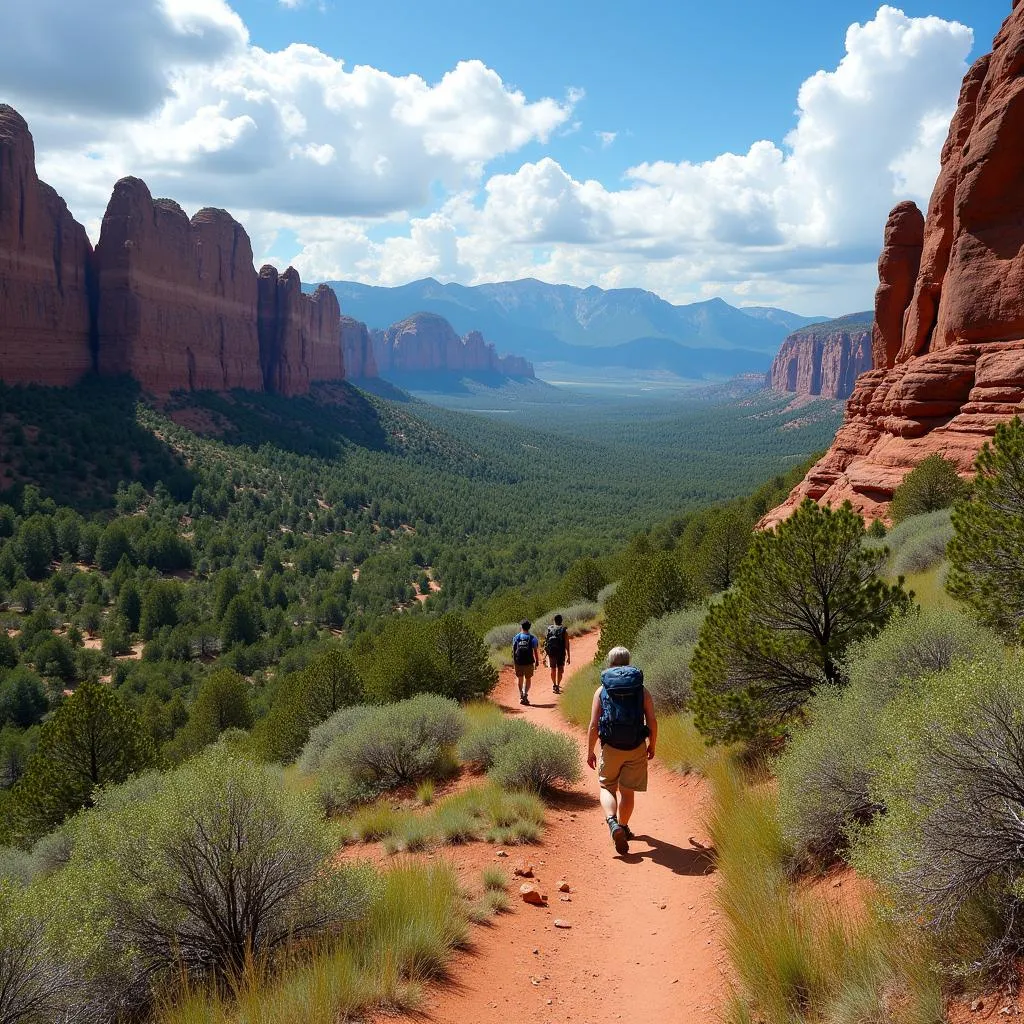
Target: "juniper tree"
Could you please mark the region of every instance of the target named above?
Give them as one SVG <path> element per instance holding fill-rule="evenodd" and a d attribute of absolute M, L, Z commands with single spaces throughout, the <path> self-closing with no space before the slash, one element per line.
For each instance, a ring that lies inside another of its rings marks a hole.
<path fill-rule="evenodd" d="M 965 488 L 954 463 L 939 454 L 933 454 L 923 460 L 909 472 L 895 491 L 888 511 L 892 519 L 896 524 L 910 517 L 949 507 L 963 495 Z"/>
<path fill-rule="evenodd" d="M 864 524 L 847 504 L 838 510 L 822 508 L 809 499 L 773 531 L 756 534 L 731 591 L 710 610 L 702 628 L 692 664 L 693 706 L 697 726 L 711 742 L 747 739 L 775 731 L 791 717 L 820 686 L 842 684 L 841 658 L 848 644 L 877 633 L 894 612 L 906 610 L 912 602 L 900 579 L 894 586 L 884 582 L 879 575 L 888 550 L 863 546 Z"/>
<path fill-rule="evenodd" d="M 970 496 L 955 507 L 952 518 L 955 533 L 948 549 L 950 568 L 947 586 L 950 593 L 971 605 L 985 623 L 1012 637 L 1019 637 L 1024 623 L 1024 425 L 1018 417 L 996 428 L 993 443 L 984 445 L 975 462 L 976 476 Z"/>

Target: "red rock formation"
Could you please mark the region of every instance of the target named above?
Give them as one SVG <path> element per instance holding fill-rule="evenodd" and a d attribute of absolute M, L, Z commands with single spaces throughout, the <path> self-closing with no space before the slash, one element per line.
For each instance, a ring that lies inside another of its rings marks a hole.
<path fill-rule="evenodd" d="M 131 374 L 145 389 L 162 395 L 176 389 L 201 390 L 262 389 L 257 330 L 257 280 L 249 238 L 242 227 L 223 210 L 203 209 L 190 220 L 176 203 L 166 199 L 154 200 L 144 182 L 134 177 L 118 181 L 104 217 L 96 257 L 99 297 L 97 319 L 98 362 L 101 374 Z"/>
<path fill-rule="evenodd" d="M 335 293 L 327 285 L 320 285 L 312 296 L 303 293 L 299 273 L 290 266 L 281 276 L 273 266 L 265 265 L 259 272 L 259 345 L 264 387 L 268 391 L 287 396 L 308 394 L 312 382 L 319 381 L 338 381 L 344 377 L 341 342 L 340 309 Z"/>
<path fill-rule="evenodd" d="M 813 325 L 793 333 L 785 339 L 771 367 L 769 382 L 773 390 L 808 396 L 818 396 L 843 400 L 851 395 L 857 376 L 871 368 L 871 313 L 867 312 Z"/>
<path fill-rule="evenodd" d="M 371 336 L 366 324 L 346 316 L 341 316 L 341 341 L 346 379 L 361 379 L 378 377 L 378 371 Z"/>
<path fill-rule="evenodd" d="M 924 237 L 924 218 L 914 202 L 904 202 L 897 205 L 890 214 L 885 230 L 883 247 L 878 263 L 879 284 L 875 297 L 875 313 L 872 342 L 872 365 L 879 368 L 893 366 L 901 346 L 904 315 L 911 301 L 920 267 Z"/>
<path fill-rule="evenodd" d="M 761 525 L 770 526 L 784 518 L 805 496 L 833 504 L 848 500 L 866 516 L 884 516 L 893 491 L 909 469 L 936 451 L 955 461 L 966 476 L 975 455 L 1000 422 L 1024 411 L 1024 146 L 1020 146 L 1024 122 L 1024 1 L 1015 0 L 1012 12 L 997 35 L 992 54 L 979 60 L 967 75 L 942 155 L 942 163 L 925 224 L 920 268 L 898 340 L 894 334 L 900 303 L 896 288 L 879 289 L 881 338 L 887 358 L 881 367 L 861 377 L 848 404 L 846 419 L 831 449 L 781 507 L 766 516 Z M 895 266 L 883 256 L 880 269 Z"/>
<path fill-rule="evenodd" d="M 375 359 L 381 375 L 434 372 L 495 373 L 504 375 L 534 377 L 532 364 L 516 356 L 498 357 L 493 344 L 487 343 L 480 332 L 474 331 L 460 338 L 444 317 L 429 313 L 419 313 L 389 327 L 384 333 L 375 331 L 372 335 Z"/>
<path fill-rule="evenodd" d="M 33 140 L 25 120 L 11 107 L 0 103 L 0 379 L 10 384 L 33 382 L 60 387 L 73 384 L 92 367 L 90 292 L 92 250 L 84 228 L 73 219 L 62 199 L 36 175 Z"/>

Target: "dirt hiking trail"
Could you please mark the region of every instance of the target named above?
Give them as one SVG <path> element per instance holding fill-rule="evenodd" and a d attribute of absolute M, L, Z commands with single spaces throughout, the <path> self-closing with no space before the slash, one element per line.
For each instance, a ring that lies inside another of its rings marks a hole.
<path fill-rule="evenodd" d="M 567 1021 L 583 1024 L 641 1020 L 656 1024 L 686 1024 L 719 1020 L 727 989 L 726 962 L 719 917 L 714 904 L 715 878 L 711 862 L 688 838 L 707 844 L 703 823 L 710 794 L 703 780 L 671 773 L 654 760 L 647 793 L 638 794 L 631 826 L 636 836 L 626 857 L 616 855 L 597 797 L 596 773 L 585 768 L 582 783 L 553 801 L 541 844 L 506 848 L 507 858 L 482 844 L 438 855 L 454 861 L 468 885 L 479 888 L 479 869 L 490 863 L 511 872 L 520 863 L 532 864 L 538 888 L 549 897 L 547 907 L 527 906 L 519 897 L 520 878 L 510 878 L 511 911 L 472 931 L 470 948 L 453 959 L 448 980 L 429 990 L 419 1013 L 399 1019 L 440 1024 L 550 1024 Z M 506 713 L 573 736 L 585 761 L 585 736 L 562 719 L 546 668 L 534 675 L 530 707 L 520 707 L 513 670 L 504 669 L 492 697 Z M 592 661 L 599 641 L 596 631 L 572 640 L 573 663 L 566 675 Z M 556 890 L 560 880 L 569 882 L 569 894 Z M 555 928 L 556 918 L 572 927 Z"/>

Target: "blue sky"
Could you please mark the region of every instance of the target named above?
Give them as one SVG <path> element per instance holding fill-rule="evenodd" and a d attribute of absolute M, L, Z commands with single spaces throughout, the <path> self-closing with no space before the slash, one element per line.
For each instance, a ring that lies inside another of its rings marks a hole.
<path fill-rule="evenodd" d="M 133 172 L 189 209 L 212 204 L 230 209 L 249 229 L 257 262 L 295 263 L 306 280 L 343 277 L 394 285 L 425 275 L 467 283 L 527 276 L 582 285 L 647 287 L 678 303 L 719 295 L 736 304 L 774 304 L 812 314 L 845 312 L 870 305 L 882 226 L 889 207 L 907 197 L 925 204 L 960 81 L 970 61 L 987 50 L 1011 0 L 936 0 L 889 7 L 854 1 L 612 3 L 607 0 L 523 0 L 514 7 L 463 0 L 359 2 L 322 0 L 94 0 L 79 11 L 62 0 L 38 0 L 11 10 L 0 44 L 0 95 L 23 111 L 35 134 L 40 168 L 96 239 L 106 200 L 117 177 Z"/>

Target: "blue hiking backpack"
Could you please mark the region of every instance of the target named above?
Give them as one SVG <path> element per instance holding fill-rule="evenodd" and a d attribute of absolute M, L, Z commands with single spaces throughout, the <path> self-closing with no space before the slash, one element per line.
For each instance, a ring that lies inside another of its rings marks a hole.
<path fill-rule="evenodd" d="M 625 665 L 606 669 L 601 673 L 601 713 L 598 725 L 598 734 L 602 743 L 617 749 L 632 750 L 639 746 L 649 734 L 644 711 L 644 688 L 642 671 L 634 666 Z"/>
<path fill-rule="evenodd" d="M 534 642 L 534 638 L 532 634 L 521 631 L 514 636 L 512 644 L 512 652 L 514 664 L 520 666 L 526 666 L 534 663 L 533 648 Z"/>

